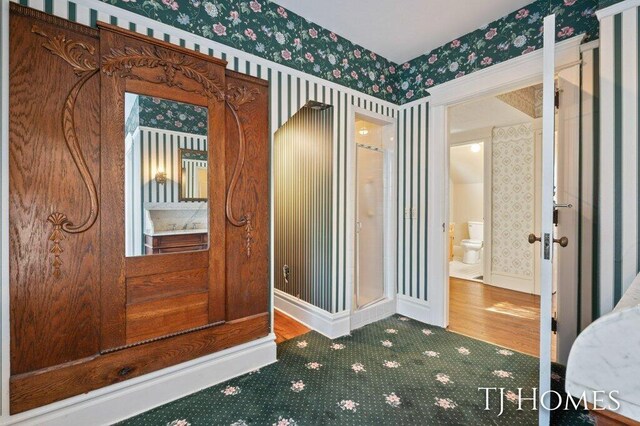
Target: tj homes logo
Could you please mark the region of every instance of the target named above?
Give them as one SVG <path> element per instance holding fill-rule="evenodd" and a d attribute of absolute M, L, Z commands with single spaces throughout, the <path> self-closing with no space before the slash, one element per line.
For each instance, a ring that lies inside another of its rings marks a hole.
<path fill-rule="evenodd" d="M 584 410 L 590 409 L 587 406 L 587 400 L 593 401 L 592 410 L 603 410 L 618 411 L 620 404 L 616 397 L 620 391 L 614 390 L 609 392 L 603 391 L 583 392 L 578 399 L 569 395 L 550 390 L 541 395 L 540 406 L 547 410 L 578 410 L 581 405 Z M 513 403 L 517 403 L 518 411 L 529 409 L 534 411 L 538 410 L 538 388 L 533 388 L 527 392 L 523 392 L 523 388 L 517 388 L 517 393 L 510 391 L 505 392 L 505 388 L 487 387 L 478 387 L 478 391 L 484 391 L 485 399 L 485 406 L 484 410 L 492 410 L 496 407 L 492 403 L 498 396 L 499 400 L 499 416 L 503 414 L 505 400 Z M 605 401 L 605 395 L 610 402 Z M 527 394 L 532 396 L 528 398 Z M 590 396 L 593 398 L 586 398 Z"/>

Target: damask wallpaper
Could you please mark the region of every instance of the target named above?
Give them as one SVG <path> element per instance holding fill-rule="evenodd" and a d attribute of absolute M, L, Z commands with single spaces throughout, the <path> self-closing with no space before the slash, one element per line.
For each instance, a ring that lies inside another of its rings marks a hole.
<path fill-rule="evenodd" d="M 235 0 L 101 0 L 122 8 L 261 57 L 377 97 L 389 101 L 397 101 L 395 80 L 396 64 L 334 33 L 319 26 L 268 0 L 239 1 Z"/>
<path fill-rule="evenodd" d="M 533 279 L 534 267 L 533 246 L 527 243 L 527 235 L 534 229 L 535 189 L 535 155 L 534 136 L 531 123 L 493 129 L 492 152 L 492 222 L 491 227 L 492 241 L 491 266 L 492 272 L 512 275 Z"/>
<path fill-rule="evenodd" d="M 406 63 L 399 67 L 397 92 L 400 104 L 429 95 L 427 90 L 431 87 L 533 51 L 542 47 L 543 35 L 542 29 L 544 16 L 555 12 L 557 19 L 557 42 L 584 33 L 587 40 L 598 38 L 598 21 L 595 15 L 598 5 L 598 0 L 538 0 L 527 6 L 429 52 Z"/>

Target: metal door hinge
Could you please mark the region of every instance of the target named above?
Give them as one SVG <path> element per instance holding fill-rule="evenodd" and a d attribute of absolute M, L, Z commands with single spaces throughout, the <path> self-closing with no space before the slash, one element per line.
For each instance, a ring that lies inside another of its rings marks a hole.
<path fill-rule="evenodd" d="M 554 315 L 551 320 L 551 331 L 555 334 L 557 334 L 558 324 L 557 318 Z"/>

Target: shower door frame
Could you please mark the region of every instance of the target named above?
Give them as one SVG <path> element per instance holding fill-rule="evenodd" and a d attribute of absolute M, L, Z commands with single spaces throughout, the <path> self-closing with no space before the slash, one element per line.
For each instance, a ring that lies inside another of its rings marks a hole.
<path fill-rule="evenodd" d="M 356 305 L 355 294 L 357 282 L 357 236 L 356 232 L 357 208 L 357 148 L 355 134 L 355 123 L 358 116 L 384 127 L 383 135 L 384 175 L 383 179 L 384 201 L 383 209 L 384 237 L 383 254 L 384 259 L 383 270 L 384 295 L 382 299 L 368 304 L 359 309 L 365 309 L 370 306 L 386 301 L 393 302 L 395 313 L 396 283 L 396 260 L 395 256 L 397 241 L 396 229 L 394 225 L 396 221 L 396 206 L 395 202 L 397 190 L 396 163 L 397 149 L 395 144 L 396 130 L 396 117 L 388 117 L 351 104 L 348 113 L 346 158 L 347 170 L 354 171 L 347 176 L 346 201 L 346 236 L 347 240 L 346 259 L 347 280 L 346 285 L 346 300 L 348 308 L 351 314 L 358 310 Z M 384 256 L 386 252 L 395 254 L 392 256 Z"/>

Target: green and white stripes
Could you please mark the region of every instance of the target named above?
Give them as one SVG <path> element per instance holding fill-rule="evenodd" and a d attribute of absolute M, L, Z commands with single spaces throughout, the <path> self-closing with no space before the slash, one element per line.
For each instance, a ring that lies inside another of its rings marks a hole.
<path fill-rule="evenodd" d="M 638 145 L 639 99 L 638 67 L 640 54 L 639 24 L 640 8 L 634 7 L 601 19 L 600 115 L 599 172 L 599 284 L 598 307 L 600 315 L 609 312 L 618 301 L 640 269 L 640 235 L 638 198 L 640 187 L 639 173 L 640 161 Z"/>
<path fill-rule="evenodd" d="M 397 196 L 398 218 L 397 230 L 398 242 L 397 248 L 398 282 L 398 294 L 422 300 L 427 300 L 427 210 L 426 206 L 428 177 L 427 172 L 428 155 L 429 105 L 428 100 L 421 101 L 401 107 L 397 121 L 398 142 L 397 171 L 398 192 Z"/>

